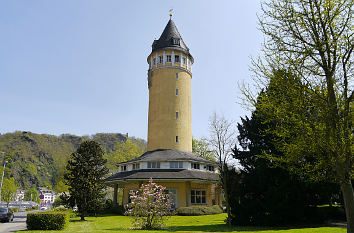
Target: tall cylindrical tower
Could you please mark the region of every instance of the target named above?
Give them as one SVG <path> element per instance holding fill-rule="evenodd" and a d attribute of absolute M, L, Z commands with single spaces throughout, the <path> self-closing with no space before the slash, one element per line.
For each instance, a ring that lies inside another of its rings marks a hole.
<path fill-rule="evenodd" d="M 148 77 L 149 99 L 148 132 L 148 143 L 147 150 L 150 151 L 158 149 L 176 149 L 192 152 L 192 130 L 191 107 L 191 77 L 192 79 L 191 66 L 194 61 L 192 56 L 189 52 L 189 48 L 184 43 L 172 19 L 170 19 L 159 39 L 154 41 L 152 47 L 152 51 L 147 60 L 149 64 Z"/>

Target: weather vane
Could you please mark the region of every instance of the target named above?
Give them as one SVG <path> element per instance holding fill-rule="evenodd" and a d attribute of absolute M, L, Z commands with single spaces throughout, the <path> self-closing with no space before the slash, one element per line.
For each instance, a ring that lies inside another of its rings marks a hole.
<path fill-rule="evenodd" d="M 173 8 L 172 8 L 169 10 L 170 14 L 169 15 L 171 20 L 172 16 Z"/>

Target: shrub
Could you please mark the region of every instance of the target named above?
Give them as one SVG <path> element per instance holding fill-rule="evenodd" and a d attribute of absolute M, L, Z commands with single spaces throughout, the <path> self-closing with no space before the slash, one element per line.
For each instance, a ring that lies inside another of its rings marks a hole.
<path fill-rule="evenodd" d="M 118 205 L 114 206 L 110 207 L 112 208 L 106 209 L 105 209 L 103 213 L 107 213 L 120 215 L 124 215 L 125 211 L 124 206 L 122 205 Z"/>
<path fill-rule="evenodd" d="M 18 212 L 18 208 L 8 208 L 11 210 L 15 213 L 16 212 Z"/>
<path fill-rule="evenodd" d="M 170 208 L 171 204 L 169 199 L 169 195 L 164 193 L 166 188 L 153 182 L 150 177 L 149 183 L 145 185 L 141 185 L 140 189 L 136 192 L 132 192 L 130 197 L 131 201 L 126 207 L 127 211 L 124 213 L 127 215 L 133 216 L 132 221 L 133 225 L 140 228 L 145 229 L 154 229 L 161 228 L 163 223 L 166 218 L 170 216 Z"/>
<path fill-rule="evenodd" d="M 68 211 L 66 210 L 68 209 L 63 206 L 60 206 L 53 208 L 53 211 L 57 212 L 60 211 L 58 212 Z"/>
<path fill-rule="evenodd" d="M 64 229 L 69 220 L 69 216 L 68 212 L 44 212 L 42 213 L 28 213 L 27 216 L 27 222 L 26 220 L 28 230 L 60 230 Z"/>
<path fill-rule="evenodd" d="M 183 207 L 176 209 L 177 215 L 188 216 L 208 215 L 210 215 L 224 213 L 221 207 L 217 205 L 213 205 L 215 206 L 195 206 Z"/>

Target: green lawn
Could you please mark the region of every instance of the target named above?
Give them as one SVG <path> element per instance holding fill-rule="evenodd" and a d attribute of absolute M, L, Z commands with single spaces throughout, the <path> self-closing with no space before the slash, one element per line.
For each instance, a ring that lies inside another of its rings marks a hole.
<path fill-rule="evenodd" d="M 141 232 L 145 233 L 152 232 L 245 232 L 249 233 L 253 232 L 262 233 L 332 233 L 342 233 L 346 232 L 346 229 L 328 227 L 306 228 L 290 228 L 242 227 L 235 227 L 231 229 L 227 228 L 224 222 L 226 215 L 224 214 L 217 214 L 219 215 L 196 216 L 174 216 L 168 221 L 165 229 L 158 231 L 145 231 L 133 230 L 129 217 L 123 216 L 88 217 L 86 222 L 81 222 L 78 218 L 72 219 L 68 227 L 62 231 L 20 231 L 21 233 L 28 232 L 54 232 L 95 232 L 99 233 L 104 232 L 134 232 L 136 233 Z"/>

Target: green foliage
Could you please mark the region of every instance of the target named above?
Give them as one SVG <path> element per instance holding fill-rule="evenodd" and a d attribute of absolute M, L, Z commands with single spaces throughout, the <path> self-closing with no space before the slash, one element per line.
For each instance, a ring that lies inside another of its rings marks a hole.
<path fill-rule="evenodd" d="M 146 146 L 140 142 L 139 143 L 135 143 L 132 139 L 128 138 L 124 141 L 121 141 L 116 143 L 113 148 L 113 150 L 109 153 L 104 156 L 107 160 L 107 167 L 112 171 L 117 170 L 117 163 L 124 162 L 135 158 L 138 157 L 143 154 L 146 150 Z"/>
<path fill-rule="evenodd" d="M 260 95 L 261 100 L 257 108 L 265 114 L 269 113 L 278 126 L 273 131 L 279 138 L 276 146 L 285 154 L 279 158 L 273 156 L 272 160 L 281 163 L 295 171 L 306 173 L 317 179 L 333 179 L 340 184 L 345 204 L 348 226 L 348 232 L 354 232 L 354 192 L 351 181 L 354 176 L 353 131 L 352 104 L 354 100 L 353 78 L 354 32 L 353 22 L 354 12 L 354 0 L 300 0 L 296 1 L 282 0 L 263 1 L 262 8 L 262 16 L 259 17 L 261 30 L 266 37 L 263 50 L 264 54 L 263 59 L 255 64 L 254 69 L 258 87 L 264 88 L 265 93 Z M 259 103 L 253 99 L 254 106 Z M 249 92 L 245 91 L 246 96 L 249 97 Z"/>
<path fill-rule="evenodd" d="M 17 187 L 15 183 L 15 179 L 14 178 L 10 178 L 8 179 L 4 179 L 3 184 L 2 190 L 1 192 L 1 196 L 2 200 L 6 202 L 7 204 L 8 205 L 12 198 L 13 198 L 17 191 Z"/>
<path fill-rule="evenodd" d="M 58 136 L 43 134 L 37 134 L 29 132 L 19 132 L 0 134 L 0 151 L 4 151 L 6 154 L 0 154 L 0 161 L 8 161 L 5 171 L 5 178 L 14 177 L 19 188 L 23 189 L 27 189 L 33 186 L 40 187 L 46 187 L 53 188 L 59 192 L 68 189 L 63 184 L 63 176 L 65 172 L 65 168 L 69 155 L 75 151 L 83 140 L 87 140 L 91 138 L 96 141 L 102 144 L 105 152 L 113 152 L 114 147 L 117 143 L 126 139 L 126 136 L 122 134 L 111 134 L 101 133 L 90 136 L 84 136 L 80 137 L 75 135 L 65 134 Z M 130 138 L 134 143 L 142 147 L 146 147 L 146 143 L 143 139 Z M 3 166 L 0 166 L 0 173 L 1 175 Z"/>
<path fill-rule="evenodd" d="M 34 187 L 33 187 L 29 189 L 25 192 L 24 200 L 27 201 L 33 201 L 37 203 L 40 203 L 41 200 L 39 198 L 39 194 L 38 190 Z"/>
<path fill-rule="evenodd" d="M 69 187 L 65 184 L 63 180 L 60 180 L 56 183 L 55 188 L 55 192 L 60 193 L 68 191 L 68 189 Z"/>
<path fill-rule="evenodd" d="M 11 210 L 15 213 L 16 212 L 18 212 L 18 208 L 8 208 Z"/>
<path fill-rule="evenodd" d="M 89 212 L 97 213 L 103 204 L 104 190 L 106 186 L 104 182 L 105 177 L 108 172 L 106 166 L 106 161 L 103 157 L 104 152 L 99 144 L 94 141 L 86 141 L 81 143 L 76 152 L 72 153 L 66 167 L 67 171 L 64 176 L 66 183 L 69 187 L 69 196 L 63 199 L 73 208 L 76 204 L 81 215 L 81 219 L 85 221 L 85 215 Z"/>
<path fill-rule="evenodd" d="M 232 213 L 232 221 L 233 225 L 260 225 L 273 226 L 308 222 L 315 223 L 313 222 L 324 220 L 320 214 L 316 213 L 316 209 L 311 207 L 322 203 L 329 203 L 332 198 L 340 193 L 338 185 L 326 183 L 315 183 L 308 179 L 308 176 L 300 176 L 289 173 L 288 171 L 279 167 L 275 167 L 273 160 L 269 159 L 269 156 L 265 157 L 264 154 L 271 155 L 282 156 L 284 152 L 278 151 L 273 142 L 277 140 L 277 136 L 271 133 L 273 128 L 278 126 L 276 123 L 270 121 L 264 123 L 267 116 L 256 111 L 252 115 L 251 119 L 248 118 L 242 119 L 242 124 L 238 124 L 238 130 L 240 134 L 238 137 L 242 150 L 234 149 L 234 158 L 239 161 L 241 168 L 239 172 L 230 171 L 232 180 L 230 182 L 230 202 Z"/>
<path fill-rule="evenodd" d="M 69 213 L 67 212 L 41 212 L 39 213 L 28 213 L 26 222 L 27 224 L 27 229 L 30 230 L 61 230 L 65 228 L 69 221 Z"/>
<path fill-rule="evenodd" d="M 181 207 L 176 210 L 177 215 L 186 216 L 195 216 L 206 215 L 210 215 L 219 214 L 223 212 L 222 208 L 220 206 L 216 205 L 212 206 L 197 206 Z"/>
<path fill-rule="evenodd" d="M 192 152 L 207 160 L 209 160 L 215 162 L 216 162 L 216 160 L 215 156 L 212 151 L 209 147 L 207 140 L 203 139 L 203 138 L 199 140 L 195 138 L 192 138 Z"/>

